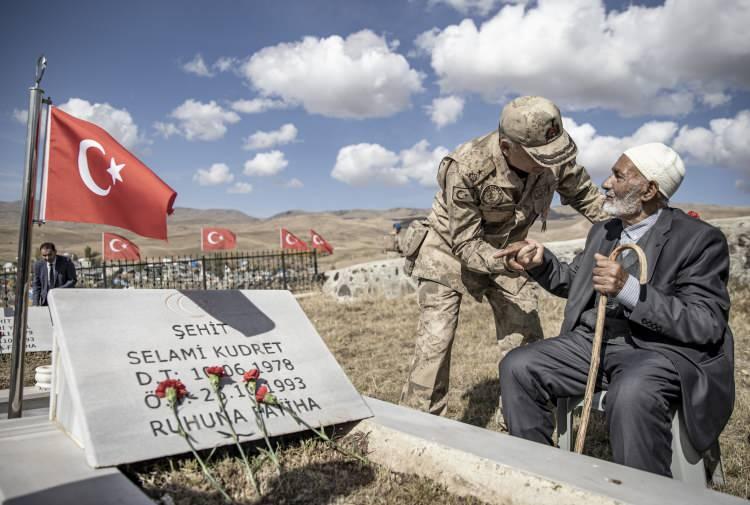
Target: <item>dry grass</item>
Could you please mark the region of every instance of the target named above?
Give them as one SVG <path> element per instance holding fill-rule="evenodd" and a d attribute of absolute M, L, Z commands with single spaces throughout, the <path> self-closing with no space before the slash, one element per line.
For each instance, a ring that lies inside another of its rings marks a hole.
<path fill-rule="evenodd" d="M 280 476 L 275 473 L 271 464 L 266 461 L 257 475 L 261 492 L 258 496 L 246 479 L 241 461 L 234 450 L 227 448 L 217 452 L 210 462 L 211 469 L 237 504 L 267 505 L 274 504 L 397 504 L 410 505 L 415 503 L 479 505 L 483 502 L 470 497 L 466 498 L 448 494 L 444 487 L 430 480 L 410 475 L 398 474 L 374 465 L 366 465 L 344 456 L 315 439 L 298 438 L 284 440 L 283 447 L 279 454 L 283 470 Z M 223 504 L 220 495 L 207 483 L 195 459 L 184 457 L 123 467 L 125 473 L 140 485 L 149 496 L 166 504 L 185 505 Z M 347 449 L 362 453 L 366 452 L 366 441 L 345 437 L 340 441 Z M 253 461 L 262 456 L 253 453 Z"/>
<path fill-rule="evenodd" d="M 363 394 L 396 403 L 406 377 L 413 350 L 418 310 L 415 296 L 394 300 L 374 299 L 338 305 L 330 299 L 320 296 L 300 300 L 302 306 L 357 389 Z M 497 364 L 499 356 L 490 306 L 465 297 L 462 303 L 459 325 L 452 356 L 448 417 L 495 431 L 502 431 L 495 418 L 498 405 L 499 386 Z M 734 286 L 730 290 L 733 303 L 730 322 L 735 335 L 735 358 L 737 395 L 734 413 L 720 439 L 726 484 L 716 489 L 745 498 L 750 498 L 750 370 L 750 288 Z M 540 315 L 546 337 L 557 335 L 561 323 L 564 300 L 544 294 L 540 308 Z M 602 416 L 594 414 L 587 439 L 586 453 L 596 457 L 611 458 Z"/>

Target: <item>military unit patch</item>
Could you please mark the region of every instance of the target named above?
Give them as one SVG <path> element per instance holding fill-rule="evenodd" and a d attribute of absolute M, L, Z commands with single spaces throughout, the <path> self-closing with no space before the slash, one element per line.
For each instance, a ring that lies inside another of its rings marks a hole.
<path fill-rule="evenodd" d="M 481 192 L 481 198 L 482 202 L 486 205 L 495 205 L 500 202 L 503 198 L 503 192 L 499 186 L 493 185 L 489 185 Z"/>

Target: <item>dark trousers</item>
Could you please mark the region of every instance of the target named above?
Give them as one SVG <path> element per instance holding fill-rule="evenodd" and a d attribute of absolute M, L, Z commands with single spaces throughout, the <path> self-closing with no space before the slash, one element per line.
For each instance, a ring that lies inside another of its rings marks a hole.
<path fill-rule="evenodd" d="M 670 406 L 681 398 L 679 376 L 671 361 L 657 352 L 637 348 L 627 343 L 609 343 L 604 341 L 596 389 L 608 390 L 604 405 L 613 457 L 616 463 L 671 477 L 671 416 Z M 592 342 L 590 336 L 574 331 L 555 338 L 537 342 L 511 351 L 500 363 L 500 375 L 503 413 L 511 435 L 551 445 L 554 422 L 550 403 L 554 404 L 558 397 L 580 396 L 584 395 L 590 361 Z"/>

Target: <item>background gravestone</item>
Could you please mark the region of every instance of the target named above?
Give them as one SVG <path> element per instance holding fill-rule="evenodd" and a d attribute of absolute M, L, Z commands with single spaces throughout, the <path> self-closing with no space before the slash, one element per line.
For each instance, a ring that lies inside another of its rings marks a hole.
<path fill-rule="evenodd" d="M 166 378 L 181 379 L 190 393 L 179 409 L 183 424 L 200 449 L 233 443 L 218 404 L 202 368 L 222 364 L 229 376 L 223 386 L 229 414 L 242 441 L 261 438 L 241 376 L 248 368 L 257 367 L 275 395 L 312 426 L 336 424 L 370 417 L 372 413 L 343 372 L 292 295 L 286 291 L 212 291 L 67 289 L 51 291 L 49 303 L 55 327 L 54 372 L 51 414 L 78 444 L 84 447 L 89 464 L 96 467 L 124 464 L 188 451 L 185 442 L 179 435 L 171 410 L 154 393 L 157 383 Z M 306 429 L 275 408 L 261 408 L 272 436 Z"/>
<path fill-rule="evenodd" d="M 27 319 L 26 352 L 51 351 L 53 342 L 52 331 L 52 324 L 48 307 L 38 306 L 28 307 Z M 0 317 L 0 354 L 4 354 L 11 353 L 12 349 L 13 333 L 13 313 L 11 309 L 3 312 L 3 317 Z"/>

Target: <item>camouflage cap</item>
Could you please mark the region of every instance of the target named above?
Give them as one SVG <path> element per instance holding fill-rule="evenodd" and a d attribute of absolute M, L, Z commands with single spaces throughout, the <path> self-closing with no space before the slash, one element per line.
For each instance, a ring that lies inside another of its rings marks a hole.
<path fill-rule="evenodd" d="M 563 127 L 560 112 L 553 102 L 545 98 L 537 96 L 522 96 L 511 101 L 504 108 L 500 116 L 499 132 L 522 146 L 527 153 L 539 164 L 546 167 L 555 167 L 573 160 L 577 153 L 577 147 Z"/>

